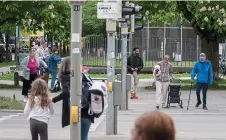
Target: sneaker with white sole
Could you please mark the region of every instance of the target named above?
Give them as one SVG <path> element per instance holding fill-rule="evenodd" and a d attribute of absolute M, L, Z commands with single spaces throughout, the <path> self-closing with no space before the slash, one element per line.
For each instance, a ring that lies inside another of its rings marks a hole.
<path fill-rule="evenodd" d="M 24 98 L 23 102 L 26 103 L 27 102 L 27 98 Z"/>

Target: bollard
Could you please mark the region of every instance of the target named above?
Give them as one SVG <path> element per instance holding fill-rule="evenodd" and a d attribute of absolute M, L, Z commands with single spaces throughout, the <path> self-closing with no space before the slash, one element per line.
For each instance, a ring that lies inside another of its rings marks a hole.
<path fill-rule="evenodd" d="M 123 99 L 121 103 L 122 105 L 123 103 L 126 108 L 127 111 L 128 109 L 128 95 L 130 92 L 132 88 L 132 81 L 133 83 L 132 75 L 131 74 L 127 74 L 126 77 L 126 94 L 122 94 L 122 97 L 121 98 Z M 121 81 L 121 74 L 117 74 L 117 80 Z M 119 106 L 120 111 L 121 110 L 121 106 Z"/>
<path fill-rule="evenodd" d="M 14 85 L 17 86 L 19 85 L 19 73 L 18 72 L 14 72 Z"/>
<path fill-rule="evenodd" d="M 114 107 L 114 119 L 113 117 L 114 121 L 114 134 L 117 135 L 117 118 L 118 106 L 120 106 L 122 102 L 122 97 L 121 99 L 122 95 L 121 85 L 122 87 L 121 82 L 122 81 L 115 80 L 113 84 L 113 89 L 114 95 L 113 93 Z"/>

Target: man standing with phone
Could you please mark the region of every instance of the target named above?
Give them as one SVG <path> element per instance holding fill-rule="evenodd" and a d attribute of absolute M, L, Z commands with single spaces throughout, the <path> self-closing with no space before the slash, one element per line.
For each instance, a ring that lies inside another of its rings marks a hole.
<path fill-rule="evenodd" d="M 139 56 L 140 52 L 139 48 L 134 48 L 133 50 L 133 54 L 129 57 L 127 59 L 127 65 L 128 73 L 133 75 L 134 82 L 131 92 L 131 97 L 129 98 L 134 99 L 138 99 L 137 95 L 136 97 L 136 92 L 139 81 L 139 73 L 142 69 L 144 65 L 143 64 L 143 59 Z"/>

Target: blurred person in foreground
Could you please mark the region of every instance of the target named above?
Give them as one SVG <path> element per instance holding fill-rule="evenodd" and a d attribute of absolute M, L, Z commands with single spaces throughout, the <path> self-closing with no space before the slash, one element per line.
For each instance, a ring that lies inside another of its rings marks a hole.
<path fill-rule="evenodd" d="M 203 108 L 204 110 L 208 110 L 208 109 L 206 105 L 207 92 L 208 88 L 208 84 L 212 85 L 213 83 L 213 76 L 212 65 L 210 61 L 206 59 L 206 57 L 205 53 L 201 53 L 199 59 L 195 64 L 192 70 L 191 76 L 191 80 L 192 84 L 197 73 L 197 76 L 196 92 L 197 98 L 197 105 L 196 103 L 195 107 L 200 107 L 198 106 L 202 104 L 200 97 L 200 92 L 202 88 L 203 98 Z"/>
<path fill-rule="evenodd" d="M 138 96 L 136 94 L 137 88 L 139 81 L 139 73 L 143 68 L 144 64 L 143 63 L 143 59 L 139 56 L 140 52 L 139 48 L 134 48 L 133 50 L 133 54 L 127 58 L 127 67 L 128 73 L 133 75 L 134 82 L 131 92 L 131 97 L 129 98 L 134 99 L 138 99 Z"/>
<path fill-rule="evenodd" d="M 156 111 L 154 112 L 149 112 L 142 115 L 136 119 L 134 127 L 132 130 L 132 140 L 175 140 L 175 130 L 174 123 L 171 117 L 166 114 L 161 112 Z"/>

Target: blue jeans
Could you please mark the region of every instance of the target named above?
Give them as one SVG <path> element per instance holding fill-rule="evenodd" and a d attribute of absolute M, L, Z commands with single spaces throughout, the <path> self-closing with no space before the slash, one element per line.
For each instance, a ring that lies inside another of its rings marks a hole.
<path fill-rule="evenodd" d="M 203 104 L 206 105 L 207 91 L 208 87 L 208 83 L 198 83 L 196 84 L 196 88 L 197 102 L 200 103 L 201 103 L 200 94 L 201 89 L 202 89 L 203 97 Z"/>
<path fill-rule="evenodd" d="M 81 140 L 88 140 L 88 133 L 91 125 L 91 121 L 88 119 L 81 119 Z"/>
<path fill-rule="evenodd" d="M 53 89 L 55 85 L 56 78 L 57 74 L 57 71 L 50 71 L 52 77 L 51 82 L 51 89 Z"/>

